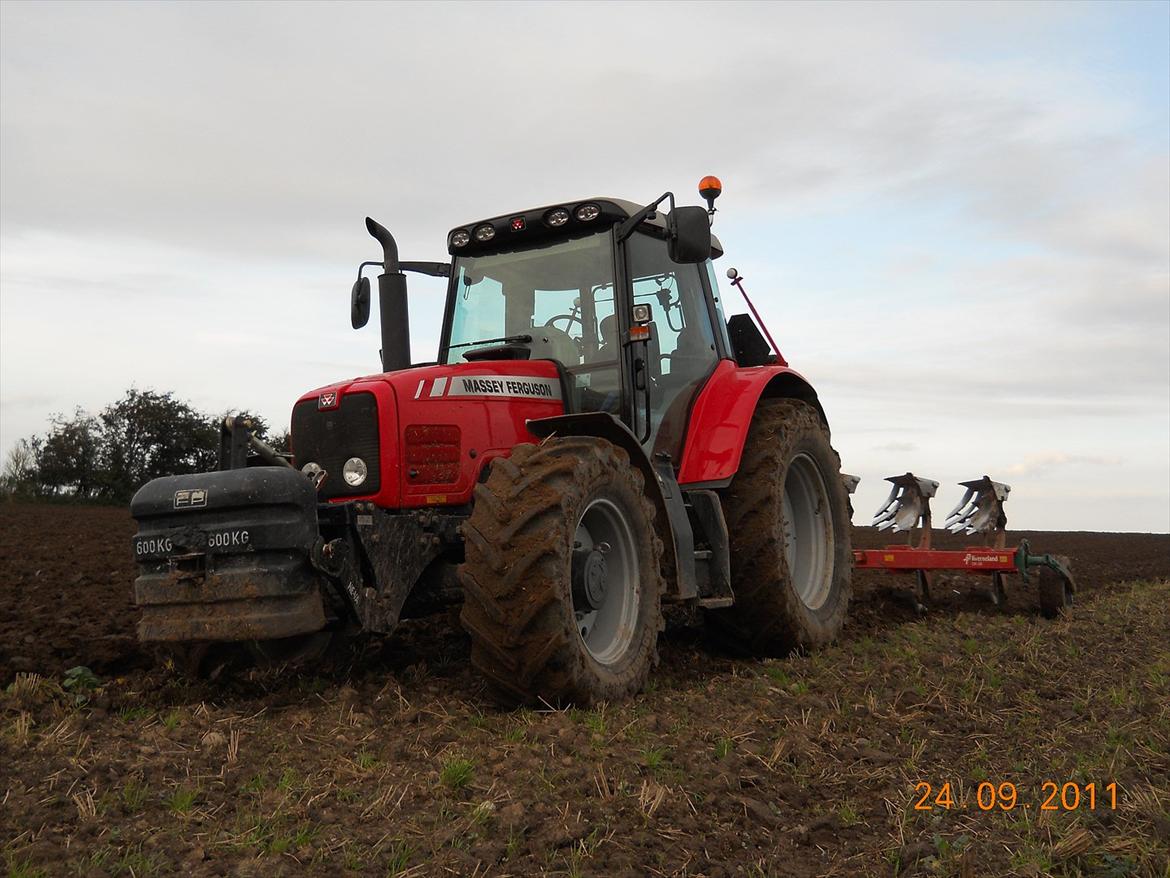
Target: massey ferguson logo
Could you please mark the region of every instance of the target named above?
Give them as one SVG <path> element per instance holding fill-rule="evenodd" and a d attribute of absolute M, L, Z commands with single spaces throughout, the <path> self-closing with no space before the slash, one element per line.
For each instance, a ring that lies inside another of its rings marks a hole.
<path fill-rule="evenodd" d="M 318 401 L 318 408 L 321 410 L 336 408 L 338 403 L 338 395 L 336 391 L 331 391 L 320 394 Z"/>
<path fill-rule="evenodd" d="M 204 489 L 185 489 L 174 492 L 174 510 L 204 507 L 207 505 L 207 491 Z"/>

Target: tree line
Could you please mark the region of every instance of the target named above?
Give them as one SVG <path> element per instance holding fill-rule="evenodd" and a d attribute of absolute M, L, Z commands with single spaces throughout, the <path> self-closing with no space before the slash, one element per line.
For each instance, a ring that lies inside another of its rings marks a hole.
<path fill-rule="evenodd" d="M 218 418 L 199 411 L 170 393 L 132 389 L 94 415 L 77 408 L 71 416 L 53 415 L 47 433 L 21 439 L 7 454 L 0 477 L 0 494 L 9 498 L 43 499 L 58 498 L 81 502 L 125 503 L 143 483 L 158 477 L 215 469 L 222 419 L 237 412 L 226 412 Z M 288 449 L 288 431 L 273 436 L 264 418 L 244 412 L 254 422 L 256 434 L 279 450 Z"/>

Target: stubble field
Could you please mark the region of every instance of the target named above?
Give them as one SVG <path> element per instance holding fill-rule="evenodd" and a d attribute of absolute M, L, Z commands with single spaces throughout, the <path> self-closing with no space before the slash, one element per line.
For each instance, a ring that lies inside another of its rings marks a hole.
<path fill-rule="evenodd" d="M 352 663 L 325 673 L 257 672 L 195 685 L 156 663 L 134 640 L 132 521 L 123 509 L 0 505 L 0 855 L 8 875 L 663 875 L 695 876 L 934 875 L 1170 876 L 1170 537 L 1163 535 L 1013 532 L 1039 550 L 1072 556 L 1081 593 L 1070 617 L 1048 623 L 1035 613 L 1035 588 L 1010 579 L 1007 607 L 993 607 L 980 580 L 956 580 L 940 587 L 926 615 L 916 613 L 909 579 L 856 573 L 850 621 L 839 644 L 815 654 L 761 662 L 731 658 L 707 642 L 697 620 L 677 615 L 660 642 L 661 663 L 647 692 L 631 702 L 581 710 L 499 710 L 469 669 L 467 639 L 447 617 L 405 624 L 389 639 L 368 644 Z M 856 528 L 855 546 L 885 544 L 872 530 Z"/>

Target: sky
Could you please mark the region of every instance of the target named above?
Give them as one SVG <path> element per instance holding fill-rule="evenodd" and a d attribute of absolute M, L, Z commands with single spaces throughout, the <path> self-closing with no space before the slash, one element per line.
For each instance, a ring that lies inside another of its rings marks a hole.
<path fill-rule="evenodd" d="M 358 262 L 381 256 L 362 224 L 368 213 L 395 232 L 404 259 L 443 260 L 448 229 L 486 216 L 600 194 L 646 203 L 668 189 L 695 205 L 699 177 L 716 173 L 725 185 L 714 227 L 727 252 L 716 268 L 736 267 L 787 360 L 817 387 L 845 470 L 861 476 L 854 523 L 865 524 L 887 494 L 883 477 L 908 471 L 940 481 L 936 516 L 959 501 L 957 482 L 988 474 L 1014 487 L 1006 509 L 1012 529 L 1170 532 L 1170 3 L 648 4 L 24 4 L 0 4 L 0 454 L 77 406 L 95 412 L 131 387 L 172 392 L 206 412 L 248 408 L 282 427 L 302 391 L 378 369 L 377 319 L 357 333 L 349 327 L 348 298 Z M 412 349 L 417 362 L 436 356 L 443 283 L 411 276 Z"/>

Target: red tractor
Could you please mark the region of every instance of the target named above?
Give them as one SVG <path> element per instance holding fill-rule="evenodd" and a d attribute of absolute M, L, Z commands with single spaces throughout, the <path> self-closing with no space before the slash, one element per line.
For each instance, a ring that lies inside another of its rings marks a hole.
<path fill-rule="evenodd" d="M 744 652 L 778 655 L 824 643 L 840 632 L 851 592 L 850 506 L 824 412 L 810 383 L 783 363 L 748 314 L 726 318 L 713 263 L 724 252 L 709 228 L 719 181 L 707 177 L 701 189 L 709 207 L 676 207 L 670 192 L 648 205 L 597 197 L 515 212 L 456 227 L 447 237 L 451 263 L 401 262 L 391 233 L 369 218 L 366 226 L 382 250 L 378 281 L 383 372 L 321 387 L 302 396 L 291 413 L 292 462 L 255 439 L 242 419 L 225 422 L 218 472 L 160 478 L 144 486 L 133 499 L 141 640 L 174 644 L 195 665 L 225 642 L 239 644 L 270 660 L 304 656 L 335 634 L 389 633 L 400 620 L 462 602 L 461 620 L 472 641 L 472 663 L 505 700 L 584 703 L 627 696 L 641 689 L 656 659 L 665 601 L 700 606 L 725 641 Z M 437 363 L 410 364 L 405 271 L 449 278 Z M 355 329 L 369 320 L 371 287 L 360 271 L 350 306 Z"/>

